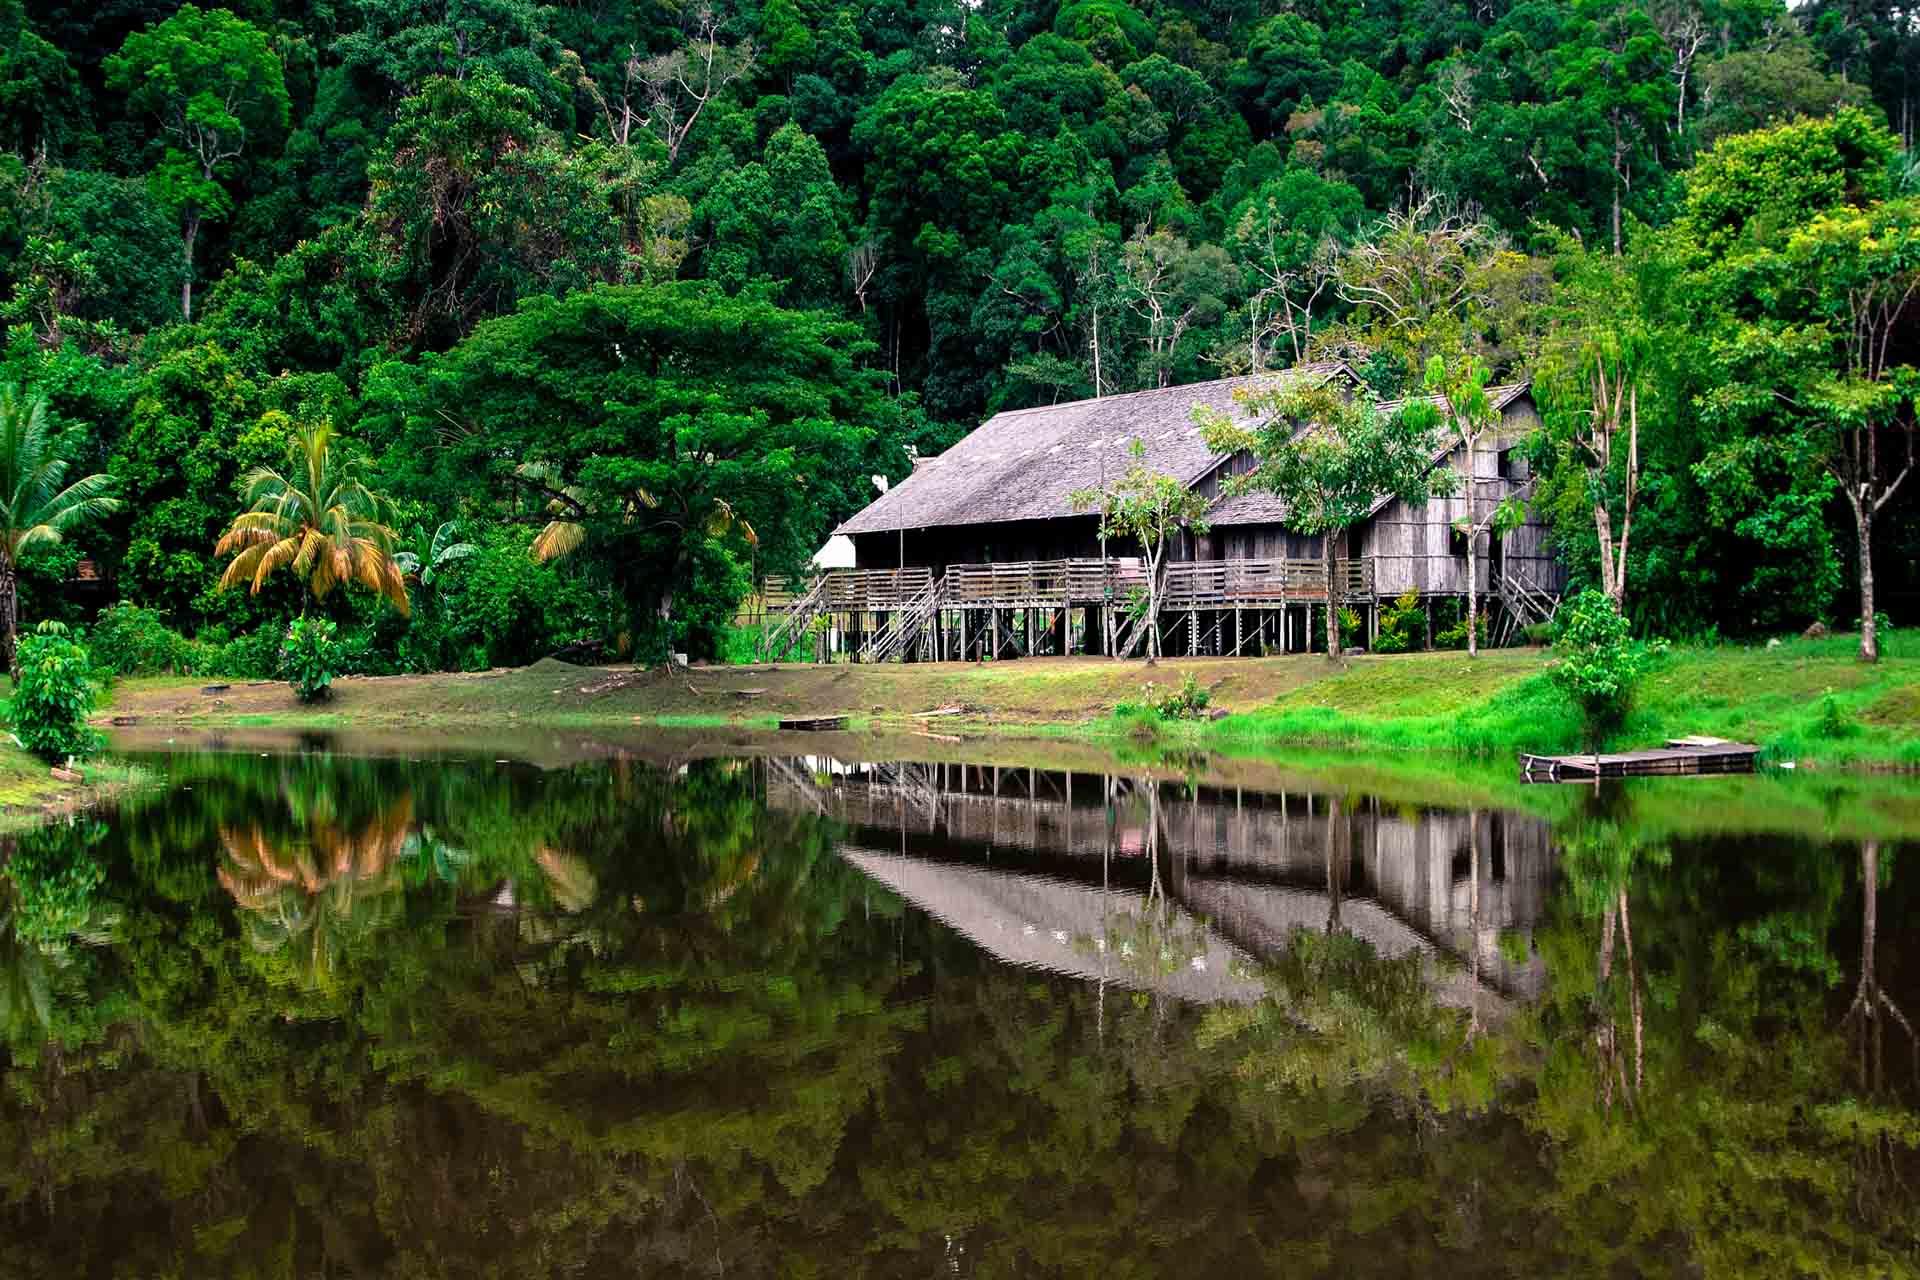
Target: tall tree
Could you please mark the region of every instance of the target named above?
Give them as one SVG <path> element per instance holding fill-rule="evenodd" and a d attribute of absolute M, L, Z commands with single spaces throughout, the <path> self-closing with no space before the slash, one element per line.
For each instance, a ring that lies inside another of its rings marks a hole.
<path fill-rule="evenodd" d="M 1383 354 L 1399 364 L 1403 374 L 1417 381 L 1432 354 L 1464 348 L 1474 315 L 1485 303 L 1486 265 L 1498 248 L 1492 229 L 1472 219 L 1446 211 L 1432 201 L 1387 216 L 1340 260 L 1338 294 L 1355 311 L 1325 347 L 1330 353 Z"/>
<path fill-rule="evenodd" d="M 1861 659 L 1873 663 L 1879 656 L 1873 558 L 1874 523 L 1912 475 L 1920 458 L 1920 346 L 1914 340 L 1914 325 L 1920 321 L 1920 197 L 1888 202 L 1865 211 L 1846 209 L 1820 217 L 1789 243 L 1788 256 L 1815 302 L 1815 313 L 1826 329 L 1825 359 L 1810 360 L 1802 423 L 1817 456 L 1838 483 L 1853 520 L 1856 537 Z"/>
<path fill-rule="evenodd" d="M 1301 533 L 1320 536 L 1325 579 L 1328 658 L 1340 656 L 1339 619 L 1343 593 L 1340 577 L 1340 545 L 1347 531 L 1368 518 L 1380 500 L 1393 497 L 1416 504 L 1452 491 L 1453 473 L 1435 464 L 1441 438 L 1432 416 L 1403 412 L 1384 415 L 1370 396 L 1350 394 L 1339 381 L 1294 376 L 1263 387 L 1235 391 L 1236 415 L 1200 409 L 1195 413 L 1209 448 L 1222 455 L 1250 454 L 1252 467 L 1225 483 L 1227 495 L 1257 490 L 1274 494 L 1286 504 L 1285 524 Z"/>
<path fill-rule="evenodd" d="M 622 601 L 629 629 L 648 652 L 664 653 L 669 643 L 711 653 L 749 584 L 748 559 L 779 572 L 800 569 L 837 522 L 866 503 L 873 472 L 899 476 L 906 468 L 898 405 L 882 394 L 883 374 L 858 363 L 869 350 L 855 326 L 814 313 L 785 311 L 752 290 L 731 298 L 709 283 L 681 282 L 646 287 L 613 286 L 530 300 L 513 315 L 493 320 L 424 368 L 395 363 L 376 371 L 371 399 L 389 471 L 443 508 L 483 502 L 505 517 L 554 530 L 541 541 L 543 552 L 575 547 L 567 562 Z"/>
<path fill-rule="evenodd" d="M 1788 466 L 1829 473 L 1848 505 L 1856 541 L 1862 660 L 1878 658 L 1873 552 L 1875 523 L 1911 476 L 1917 460 L 1914 398 L 1920 390 L 1920 346 L 1913 337 L 1920 308 L 1920 198 L 1888 198 L 1895 139 L 1860 111 L 1845 110 L 1826 121 L 1802 121 L 1724 140 L 1702 158 L 1689 185 L 1687 211 L 1678 228 L 1691 270 L 1688 285 L 1705 310 L 1712 384 L 1698 399 L 1705 418 L 1741 431 L 1703 464 L 1771 454 Z"/>
<path fill-rule="evenodd" d="M 107 495 L 110 477 L 96 473 L 63 484 L 71 464 L 48 420 L 46 398 L 16 385 L 0 385 L 0 661 L 10 671 L 15 659 L 19 557 L 36 547 L 58 544 L 67 530 L 83 519 L 112 512 L 119 504 Z"/>
<path fill-rule="evenodd" d="M 1170 540 L 1183 531 L 1206 533 L 1205 513 L 1211 501 L 1173 476 L 1160 471 L 1145 462 L 1145 444 L 1137 439 L 1130 444 L 1131 463 L 1127 471 L 1104 489 L 1075 490 L 1070 496 L 1074 509 L 1083 511 L 1096 510 L 1101 518 L 1101 539 L 1132 539 L 1141 545 L 1148 586 L 1144 618 L 1149 661 L 1160 657 L 1159 612 L 1164 590 L 1164 569 Z"/>
<path fill-rule="evenodd" d="M 104 66 L 109 86 L 125 95 L 130 110 L 159 120 L 166 140 L 163 158 L 150 179 L 158 198 L 179 211 L 185 276 L 181 294 L 182 318 L 192 319 L 195 247 L 204 219 L 225 217 L 234 207 L 228 185 L 235 176 L 235 162 L 248 152 L 272 145 L 288 126 L 290 105 L 280 60 L 264 32 L 224 9 L 204 11 L 188 3 L 164 21 L 131 37 Z"/>
<path fill-rule="evenodd" d="M 1628 579 L 1628 554 L 1641 474 L 1641 398 L 1649 380 L 1653 343 L 1639 269 L 1626 260 L 1576 250 L 1560 290 L 1559 315 L 1538 380 L 1548 421 L 1579 467 L 1596 534 L 1602 592 L 1623 609 Z"/>
<path fill-rule="evenodd" d="M 1511 497 L 1489 507 L 1480 494 L 1493 478 L 1480 473 L 1486 445 L 1494 440 L 1501 419 L 1486 390 L 1490 372 L 1484 363 L 1472 356 L 1457 357 L 1451 365 L 1437 354 L 1429 359 L 1423 381 L 1429 399 L 1408 405 L 1407 417 L 1441 423 L 1444 436 L 1460 454 L 1459 492 L 1464 503 L 1464 515 L 1453 522 L 1453 529 L 1464 537 L 1466 548 L 1467 651 L 1471 658 L 1478 654 L 1480 545 L 1482 537 L 1497 536 L 1520 524 L 1525 515 L 1521 501 Z"/>

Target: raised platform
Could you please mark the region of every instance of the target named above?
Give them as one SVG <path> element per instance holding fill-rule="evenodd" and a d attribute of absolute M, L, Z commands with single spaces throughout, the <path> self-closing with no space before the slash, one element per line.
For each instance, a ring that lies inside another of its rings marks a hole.
<path fill-rule="evenodd" d="M 1618 753 L 1571 755 L 1521 755 L 1522 781 L 1537 782 L 1593 782 L 1596 778 L 1751 773 L 1760 747 L 1702 736 L 1670 740 L 1665 748 Z"/>

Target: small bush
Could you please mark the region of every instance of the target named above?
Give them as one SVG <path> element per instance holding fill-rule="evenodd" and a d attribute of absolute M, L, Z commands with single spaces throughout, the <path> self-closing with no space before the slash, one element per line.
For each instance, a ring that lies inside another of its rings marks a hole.
<path fill-rule="evenodd" d="M 1209 692 L 1200 685 L 1195 677 L 1189 672 L 1179 689 L 1163 695 L 1157 695 L 1155 686 L 1149 684 L 1143 690 L 1143 701 L 1159 720 L 1177 720 L 1200 719 L 1205 716 L 1210 700 Z"/>
<path fill-rule="evenodd" d="M 205 674 L 251 679 L 272 679 L 279 673 L 281 651 L 285 633 L 276 625 L 266 625 L 249 634 L 237 637 L 216 648 L 209 657 Z"/>
<path fill-rule="evenodd" d="M 1822 699 L 1819 719 L 1815 728 L 1817 736 L 1829 740 L 1839 740 L 1858 735 L 1860 727 L 1839 705 L 1832 690 L 1827 689 Z"/>
<path fill-rule="evenodd" d="M 1404 653 L 1416 648 L 1424 621 L 1424 614 L 1417 591 L 1409 590 L 1381 611 L 1378 631 L 1373 647 L 1375 652 L 1385 654 Z"/>
<path fill-rule="evenodd" d="M 87 645 L 97 670 L 115 677 L 160 674 L 200 674 L 194 644 L 167 626 L 159 610 L 122 601 L 102 611 L 88 634 Z"/>
<path fill-rule="evenodd" d="M 1366 633 L 1364 617 L 1357 609 L 1343 606 L 1339 611 L 1342 648 L 1357 646 L 1364 642 Z"/>
<path fill-rule="evenodd" d="M 300 701 L 307 704 L 330 697 L 330 685 L 341 668 L 342 654 L 334 623 L 323 619 L 307 617 L 296 620 L 288 630 L 280 655 L 280 673 L 289 683 Z"/>
<path fill-rule="evenodd" d="M 61 630 L 45 629 L 18 639 L 18 674 L 8 712 L 13 732 L 24 748 L 48 761 L 84 758 L 101 747 L 102 738 L 86 724 L 96 694 L 90 654 Z"/>
<path fill-rule="evenodd" d="M 1525 625 L 1520 631 L 1525 645 L 1543 648 L 1551 643 L 1555 627 L 1550 623 L 1543 622 Z"/>
<path fill-rule="evenodd" d="M 1579 594 L 1564 613 L 1555 646 L 1558 659 L 1549 670 L 1550 679 L 1582 710 L 1589 745 L 1595 745 L 1623 720 L 1631 702 L 1633 686 L 1645 669 L 1646 655 L 1632 640 L 1629 624 L 1612 600 L 1603 593 L 1591 589 Z"/>
<path fill-rule="evenodd" d="M 1454 605 L 1459 614 L 1450 624 L 1436 631 L 1434 645 L 1436 649 L 1465 649 L 1467 645 L 1467 630 L 1464 605 Z M 1478 646 L 1483 647 L 1488 644 L 1489 620 L 1487 612 L 1483 609 L 1475 617 Z"/>

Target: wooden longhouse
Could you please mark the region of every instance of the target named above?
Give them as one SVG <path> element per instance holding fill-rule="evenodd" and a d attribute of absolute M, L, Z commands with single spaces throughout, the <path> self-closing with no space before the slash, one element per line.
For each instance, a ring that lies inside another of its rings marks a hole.
<path fill-rule="evenodd" d="M 1237 415 L 1236 392 L 1279 378 L 1333 378 L 1360 385 L 1346 365 L 1323 362 L 1290 370 L 1001 413 L 913 473 L 837 529 L 855 544 L 856 567 L 830 571 L 784 598 L 784 615 L 767 633 L 765 653 L 787 653 L 797 637 L 818 629 L 823 658 L 844 654 L 857 661 L 934 660 L 1141 651 L 1147 621 L 1131 619 L 1128 604 L 1146 582 L 1138 545 L 1101 538 L 1098 515 L 1074 510 L 1072 492 L 1107 488 L 1133 465 L 1132 442 L 1142 442 L 1146 464 L 1211 497 L 1251 460 L 1209 451 L 1193 416 L 1199 407 Z M 1321 540 L 1288 529 L 1284 505 L 1269 494 L 1251 493 L 1214 502 L 1205 534 L 1183 533 L 1168 551 L 1158 627 L 1168 654 L 1229 655 L 1306 651 L 1310 646 L 1313 609 L 1327 599 Z M 1418 505 L 1383 499 L 1364 523 L 1350 530 L 1338 566 L 1342 598 L 1376 630 L 1380 606 L 1411 590 L 1426 603 L 1466 596 L 1466 543 L 1452 523 L 1466 514 L 1465 495 Z M 1482 541 L 1478 592 L 1503 625 L 1515 626 L 1547 617 L 1564 584 L 1564 572 L 1545 548 L 1543 527 L 1530 519 L 1520 529 Z M 1501 419 L 1472 461 L 1481 514 L 1525 488 L 1529 477 L 1514 447 L 1539 424 L 1526 384 L 1489 389 Z M 1462 468 L 1458 445 L 1438 451 L 1433 465 Z"/>

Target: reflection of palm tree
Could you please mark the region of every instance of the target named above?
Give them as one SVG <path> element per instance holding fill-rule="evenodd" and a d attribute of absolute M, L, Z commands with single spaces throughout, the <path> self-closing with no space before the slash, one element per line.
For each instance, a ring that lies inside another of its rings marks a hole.
<path fill-rule="evenodd" d="M 412 817 L 411 799 L 408 795 L 361 826 L 352 829 L 329 821 L 315 824 L 304 839 L 276 837 L 257 824 L 221 827 L 221 838 L 227 857 L 218 879 L 240 907 L 250 913 L 249 929 L 254 946 L 265 953 L 300 946 L 299 964 L 308 979 L 320 979 L 331 971 L 333 954 L 349 934 L 375 923 L 373 916 L 398 903 L 392 893 L 399 885 L 396 865 L 408 846 Z"/>
<path fill-rule="evenodd" d="M 535 853 L 535 860 L 545 877 L 556 904 L 567 914 L 577 914 L 593 904 L 597 891 L 597 880 L 590 866 L 578 855 L 543 846 Z"/>

